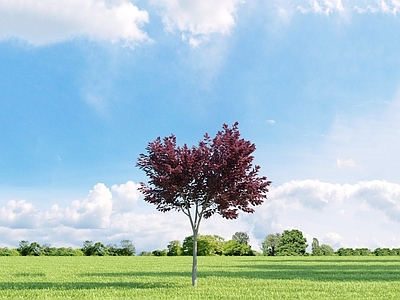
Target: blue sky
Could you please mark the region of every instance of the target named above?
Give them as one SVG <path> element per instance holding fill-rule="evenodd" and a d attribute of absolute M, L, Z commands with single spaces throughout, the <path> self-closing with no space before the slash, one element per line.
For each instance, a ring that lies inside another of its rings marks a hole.
<path fill-rule="evenodd" d="M 190 235 L 190 226 L 185 217 L 174 213 L 162 214 L 144 202 L 136 190 L 138 182 L 147 180 L 135 166 L 137 157 L 156 136 L 176 135 L 179 143 L 196 144 L 205 132 L 214 135 L 224 123 L 238 122 L 242 136 L 256 144 L 255 161 L 273 183 L 268 201 L 251 216 L 241 215 L 237 221 L 227 221 L 215 216 L 202 224 L 201 233 L 218 234 L 228 239 L 236 231 L 248 231 L 255 249 L 267 234 L 294 228 L 302 230 L 311 244 L 312 236 L 335 247 L 400 247 L 398 232 L 400 221 L 400 55 L 399 1 L 346 1 L 336 0 L 258 1 L 224 0 L 219 1 L 157 0 L 145 1 L 109 0 L 63 1 L 3 0 L 0 4 L 0 187 L 0 245 L 14 247 L 23 239 L 56 245 L 80 246 L 85 239 L 115 244 L 124 238 L 132 239 L 138 250 L 164 249 L 169 241 Z"/>

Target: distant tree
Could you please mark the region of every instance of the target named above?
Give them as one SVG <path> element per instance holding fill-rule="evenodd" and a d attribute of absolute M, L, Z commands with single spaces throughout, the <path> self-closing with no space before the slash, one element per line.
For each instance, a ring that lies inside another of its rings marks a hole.
<path fill-rule="evenodd" d="M 140 154 L 137 165 L 149 178 L 148 184 L 141 183 L 140 191 L 144 194 L 144 200 L 155 205 L 157 209 L 162 212 L 173 210 L 182 211 L 189 219 L 193 234 L 193 242 L 192 285 L 197 286 L 197 241 L 201 219 L 206 219 L 217 213 L 227 219 L 237 219 L 239 210 L 248 213 L 254 212 L 253 206 L 262 204 L 268 191 L 268 187 L 271 183 L 267 178 L 258 176 L 260 166 L 252 166 L 253 158 L 252 154 L 255 150 L 255 145 L 241 138 L 237 122 L 230 128 L 224 123 L 222 131 L 219 131 L 213 140 L 206 132 L 203 141 L 199 142 L 198 146 L 188 147 L 186 144 L 182 147 L 176 145 L 176 137 L 172 135 L 163 139 L 159 137 L 154 141 L 149 143 L 146 149 L 147 154 Z"/>
<path fill-rule="evenodd" d="M 304 239 L 302 232 L 296 229 L 291 230 L 285 230 L 282 235 L 280 239 L 279 243 L 276 249 L 277 255 L 281 256 L 306 255 L 307 241 L 305 237 Z"/>
<path fill-rule="evenodd" d="M 224 244 L 224 255 L 229 256 L 254 256 L 254 252 L 252 251 L 251 246 L 232 239 L 233 240 L 226 241 Z"/>
<path fill-rule="evenodd" d="M 354 250 L 351 248 L 342 248 L 344 247 L 337 249 L 337 254 L 340 256 L 353 256 L 353 254 Z"/>
<path fill-rule="evenodd" d="M 107 249 L 101 242 L 97 242 L 93 244 L 93 242 L 88 240 L 83 243 L 83 247 L 81 249 L 83 253 L 87 256 L 104 256 L 108 254 Z"/>
<path fill-rule="evenodd" d="M 23 240 L 19 242 L 19 248 L 18 246 L 17 250 L 20 254 L 21 256 L 25 256 L 29 255 L 29 250 L 30 252 L 29 246 L 29 242 L 24 240 Z"/>
<path fill-rule="evenodd" d="M 322 244 L 320 247 L 321 255 L 328 256 L 329 256 L 333 255 L 335 251 L 334 250 L 332 247 L 326 244 Z"/>
<path fill-rule="evenodd" d="M 399 256 L 400 254 L 400 248 L 394 248 L 390 250 L 390 255 L 395 256 Z"/>
<path fill-rule="evenodd" d="M 10 249 L 6 247 L 2 248 L 0 248 L 0 256 L 18 256 L 21 254 L 16 250 L 18 249 Z"/>
<path fill-rule="evenodd" d="M 143 251 L 139 253 L 139 256 L 153 256 L 152 252 L 147 251 Z"/>
<path fill-rule="evenodd" d="M 313 256 L 317 256 L 322 255 L 321 246 L 320 248 L 319 242 L 317 238 L 313 238 L 312 247 L 312 254 Z"/>
<path fill-rule="evenodd" d="M 20 241 L 19 246 L 17 249 L 21 256 L 39 256 L 43 254 L 43 251 L 41 245 L 36 242 L 29 243 L 28 241 L 22 240 L 24 241 Z"/>
<path fill-rule="evenodd" d="M 388 248 L 377 248 L 372 252 L 377 256 L 386 256 L 390 255 L 390 249 Z"/>
<path fill-rule="evenodd" d="M 248 244 L 250 240 L 249 235 L 245 232 L 237 232 L 232 236 L 232 240 L 236 241 L 243 244 L 248 245 Z"/>
<path fill-rule="evenodd" d="M 167 256 L 167 250 L 165 249 L 161 250 L 154 250 L 152 253 L 153 256 Z"/>
<path fill-rule="evenodd" d="M 223 238 L 217 235 L 198 235 L 197 242 L 197 256 L 204 256 L 221 255 L 223 254 L 224 246 L 223 244 L 224 240 Z M 182 246 L 182 255 L 192 255 L 193 247 L 193 236 L 189 236 L 184 239 Z"/>
<path fill-rule="evenodd" d="M 121 249 L 114 243 L 111 243 L 106 245 L 107 252 L 109 256 L 119 256 L 120 254 Z"/>
<path fill-rule="evenodd" d="M 124 256 L 134 256 L 136 252 L 135 246 L 133 245 L 132 241 L 127 239 L 124 239 L 120 241 L 120 248 L 119 255 Z"/>
<path fill-rule="evenodd" d="M 281 236 L 280 232 L 275 234 L 271 234 L 267 235 L 265 239 L 262 244 L 262 249 L 263 255 L 271 256 L 275 256 L 276 254 L 276 248 L 279 243 Z"/>
<path fill-rule="evenodd" d="M 367 248 L 357 248 L 353 250 L 353 255 L 356 256 L 367 256 L 371 255 L 371 250 Z"/>
<path fill-rule="evenodd" d="M 174 241 L 170 241 L 167 247 L 168 250 L 167 255 L 170 256 L 178 256 L 182 254 L 182 248 L 181 244 L 179 240 L 172 240 Z"/>

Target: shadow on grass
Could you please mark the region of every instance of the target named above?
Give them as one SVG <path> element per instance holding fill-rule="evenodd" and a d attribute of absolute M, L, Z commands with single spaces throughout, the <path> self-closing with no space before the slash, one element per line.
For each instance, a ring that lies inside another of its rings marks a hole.
<path fill-rule="evenodd" d="M 70 290 L 76 289 L 77 290 L 100 289 L 112 288 L 119 289 L 139 289 L 170 288 L 178 286 L 172 283 L 158 282 L 140 283 L 142 282 L 64 282 L 60 283 L 52 282 L 0 282 L 0 290 L 30 290 L 35 289 Z"/>
<path fill-rule="evenodd" d="M 302 265 L 294 263 L 279 262 L 270 264 L 269 260 L 258 263 L 249 262 L 248 266 L 244 264 L 228 266 L 213 266 L 211 271 L 201 271 L 201 265 L 198 272 L 198 278 L 215 277 L 240 278 L 259 279 L 276 279 L 285 280 L 298 279 L 318 281 L 400 281 L 400 269 L 398 264 L 386 265 L 361 264 L 358 260 L 359 264 L 346 263 L 334 264 L 329 260 L 330 264 L 307 264 L 302 261 Z M 159 272 L 133 271 L 120 273 L 121 272 L 85 273 L 80 276 L 123 277 L 185 277 L 189 278 L 191 276 L 190 272 Z"/>

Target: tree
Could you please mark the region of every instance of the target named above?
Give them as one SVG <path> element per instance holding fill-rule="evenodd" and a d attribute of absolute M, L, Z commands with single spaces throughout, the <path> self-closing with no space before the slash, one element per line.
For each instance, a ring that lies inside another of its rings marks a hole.
<path fill-rule="evenodd" d="M 179 240 L 173 240 L 172 242 L 171 240 L 167 246 L 168 251 L 167 254 L 169 256 L 180 256 L 182 253 L 182 249 L 181 244 Z"/>
<path fill-rule="evenodd" d="M 352 248 L 342 248 L 344 247 L 337 249 L 337 254 L 340 256 L 352 256 L 354 251 Z"/>
<path fill-rule="evenodd" d="M 203 140 L 196 146 L 189 147 L 185 144 L 177 147 L 176 137 L 172 135 L 163 139 L 159 137 L 154 141 L 149 143 L 146 148 L 147 154 L 141 154 L 136 165 L 143 171 L 149 179 L 148 184 L 142 183 L 139 189 L 144 195 L 144 200 L 155 205 L 157 210 L 164 212 L 175 210 L 183 212 L 189 219 L 193 235 L 192 285 L 197 286 L 197 238 L 202 219 L 206 219 L 217 213 L 227 219 L 237 219 L 239 210 L 248 213 L 254 213 L 252 206 L 261 205 L 266 197 L 270 183 L 265 176 L 258 177 L 260 166 L 252 166 L 253 158 L 252 154 L 256 148 L 254 144 L 241 138 L 237 122 L 230 128 L 225 123 L 222 130 L 218 132 L 212 140 L 206 132 Z"/>
<path fill-rule="evenodd" d="M 124 256 L 134 256 L 136 252 L 135 246 L 133 245 L 132 241 L 127 239 L 124 239 L 120 241 L 120 244 L 119 255 Z"/>
<path fill-rule="evenodd" d="M 224 243 L 224 255 L 229 256 L 254 256 L 254 252 L 252 251 L 251 246 L 233 239 Z"/>
<path fill-rule="evenodd" d="M 280 232 L 275 234 L 271 234 L 267 235 L 263 243 L 262 242 L 262 247 L 263 255 L 274 256 L 276 255 L 276 247 L 279 243 L 281 236 Z"/>
<path fill-rule="evenodd" d="M 325 256 L 330 256 L 334 254 L 334 250 L 331 246 L 326 244 L 322 244 L 320 247 L 321 254 Z"/>
<path fill-rule="evenodd" d="M 92 241 L 87 241 L 89 240 L 85 241 L 82 248 L 81 249 L 83 253 L 87 256 L 104 256 L 108 254 L 107 249 L 101 242 L 96 242 L 94 245 Z"/>
<path fill-rule="evenodd" d="M 250 240 L 249 235 L 245 232 L 237 232 L 232 236 L 232 240 L 236 241 L 243 244 L 248 245 L 248 244 Z"/>
<path fill-rule="evenodd" d="M 39 256 L 43 254 L 43 251 L 41 245 L 36 242 L 29 243 L 28 241 L 22 240 L 24 241 L 20 241 L 19 246 L 17 249 L 21 256 Z"/>
<path fill-rule="evenodd" d="M 201 256 L 205 256 L 222 255 L 224 248 L 223 242 L 224 244 L 224 239 L 217 235 L 197 235 L 197 251 L 196 255 Z M 182 246 L 182 251 L 183 255 L 193 255 L 193 247 L 194 243 L 193 240 L 193 236 L 189 236 L 184 239 Z"/>
<path fill-rule="evenodd" d="M 161 250 L 154 250 L 152 253 L 153 256 L 167 256 L 167 250 L 165 249 Z"/>
<path fill-rule="evenodd" d="M 313 238 L 312 247 L 312 255 L 317 256 L 322 255 L 321 249 L 319 243 L 318 239 L 317 238 Z"/>
<path fill-rule="evenodd" d="M 307 242 L 306 238 L 304 238 L 302 232 L 296 229 L 291 230 L 285 230 L 282 235 L 276 249 L 277 255 L 281 256 L 304 255 L 306 254 Z"/>

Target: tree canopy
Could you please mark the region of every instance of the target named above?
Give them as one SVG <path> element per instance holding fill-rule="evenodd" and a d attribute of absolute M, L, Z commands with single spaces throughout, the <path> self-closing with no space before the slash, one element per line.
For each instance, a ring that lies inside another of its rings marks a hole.
<path fill-rule="evenodd" d="M 307 246 L 307 240 L 303 236 L 302 232 L 296 229 L 291 230 L 285 230 L 282 235 L 280 239 L 276 249 L 277 255 L 282 256 L 301 255 L 305 255 Z"/>
<path fill-rule="evenodd" d="M 245 232 L 237 232 L 232 236 L 232 240 L 236 241 L 243 244 L 248 245 L 250 239 L 249 235 Z"/>
<path fill-rule="evenodd" d="M 142 182 L 139 190 L 143 193 L 145 202 L 154 204 L 157 210 L 164 212 L 175 210 L 183 212 L 189 219 L 193 234 L 193 253 L 192 284 L 197 286 L 197 237 L 201 220 L 209 218 L 216 213 L 227 219 L 237 219 L 239 211 L 254 213 L 254 206 L 261 205 L 266 198 L 268 188 L 271 183 L 266 177 L 258 175 L 260 167 L 252 163 L 254 158 L 252 154 L 256 148 L 251 142 L 242 139 L 236 122 L 230 129 L 226 123 L 213 139 L 206 133 L 197 146 L 190 147 L 186 145 L 178 146 L 174 134 L 162 139 L 158 137 L 146 147 L 147 154 L 141 154 L 136 165 L 144 171 L 149 180 L 147 184 Z"/>
<path fill-rule="evenodd" d="M 276 248 L 279 243 L 281 236 L 280 232 L 275 234 L 271 234 L 267 235 L 265 239 L 262 243 L 262 250 L 264 255 L 273 256 L 277 255 L 276 254 Z"/>

